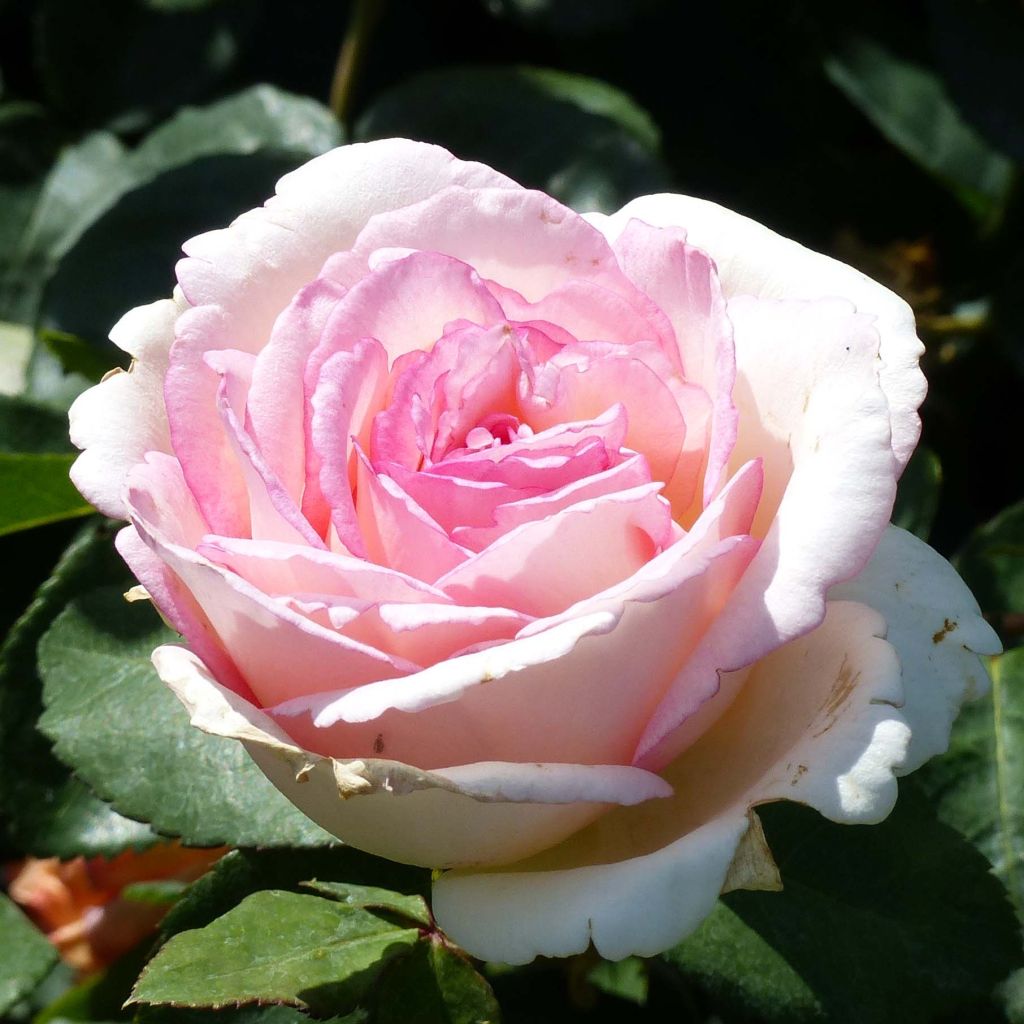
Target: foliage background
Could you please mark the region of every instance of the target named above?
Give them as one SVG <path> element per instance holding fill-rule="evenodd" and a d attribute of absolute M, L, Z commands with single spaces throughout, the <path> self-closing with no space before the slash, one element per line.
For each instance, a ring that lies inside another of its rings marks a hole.
<path fill-rule="evenodd" d="M 348 3 L 335 0 L 0 0 L 0 618 L 7 640 L 0 656 L 0 856 L 107 854 L 152 843 L 156 831 L 245 848 L 206 888 L 184 894 L 168 931 L 208 924 L 244 896 L 323 876 L 418 892 L 424 877 L 339 851 L 276 803 L 241 761 L 225 788 L 222 752 L 194 738 L 152 683 L 144 658 L 161 624 L 115 600 L 125 574 L 109 551 L 110 527 L 90 518 L 69 486 L 65 409 L 74 395 L 122 358 L 105 336 L 122 311 L 168 293 L 181 241 L 262 202 L 281 173 L 339 142 L 399 134 L 439 142 L 584 209 L 615 209 L 631 196 L 670 189 L 714 199 L 882 280 L 913 303 L 927 350 L 923 445 L 903 481 L 894 518 L 955 559 L 1010 652 L 995 664 L 995 693 L 961 717 L 950 753 L 905 783 L 899 811 L 880 829 L 839 829 L 793 809 L 766 816 L 788 892 L 730 896 L 696 937 L 666 956 L 613 969 L 588 957 L 516 971 L 484 970 L 508 1020 L 850 1021 L 1024 1020 L 1021 941 L 1010 909 L 1024 911 L 1024 532 L 1021 401 L 1024 360 L 1024 8 L 1015 0 L 775 0 L 430 0 Z M 84 992 L 30 938 L 14 908 L 0 902 L 0 1013 L 17 1020 L 185 1020 L 184 1010 L 120 1009 L 149 947 Z M 419 955 L 358 989 L 302 1004 L 354 1019 L 469 1022 L 499 1012 L 469 965 Z M 296 1010 L 273 1006 L 212 1014 L 241 1022 L 300 1020 Z M 146 786 L 144 766 L 159 756 L 169 779 Z M 174 750 L 184 743 L 194 766 L 175 776 Z M 185 792 L 175 815 L 165 805 L 173 784 Z M 194 780 L 203 757 L 223 774 Z M 182 1002 L 204 1004 L 200 985 Z M 302 854 L 257 851 L 294 845 Z"/>

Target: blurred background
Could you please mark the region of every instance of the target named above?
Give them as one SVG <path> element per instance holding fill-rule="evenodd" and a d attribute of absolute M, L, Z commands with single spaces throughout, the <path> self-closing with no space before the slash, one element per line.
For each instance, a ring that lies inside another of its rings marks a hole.
<path fill-rule="evenodd" d="M 479 159 L 578 208 L 612 211 L 637 194 L 673 190 L 712 199 L 863 270 L 904 296 L 917 313 L 930 391 L 923 410 L 924 440 L 902 483 L 894 519 L 955 559 L 1009 649 L 1024 635 L 1024 391 L 1024 7 L 1019 0 L 715 0 L 287 0 L 0 0 L 0 589 L 0 632 L 21 614 L 89 512 L 67 482 L 66 409 L 75 395 L 124 358 L 105 338 L 122 311 L 169 294 L 182 241 L 263 202 L 283 172 L 340 143 L 398 135 L 441 143 L 462 157 Z M 1024 767 L 1008 791 L 1010 823 L 976 822 L 953 801 L 940 812 L 990 856 L 1020 907 L 1024 898 Z M 615 1019 L 648 992 L 646 972 L 607 979 L 615 998 L 606 1006 L 591 983 L 556 972 L 536 977 L 520 993 L 527 1006 L 545 990 L 560 1019 Z M 714 1005 L 655 974 L 654 996 L 683 1020 L 716 1020 Z M 1024 699 L 1017 698 L 1011 746 L 1024 765 Z M 942 765 L 920 784 L 941 798 L 953 784 Z M 1007 677 L 1024 683 L 1024 657 L 1005 657 Z M 24 851 L 14 828 L 0 844 L 8 858 Z M 987 787 L 992 764 L 976 757 L 974 782 Z M 513 1018 L 517 988 L 505 994 Z"/>

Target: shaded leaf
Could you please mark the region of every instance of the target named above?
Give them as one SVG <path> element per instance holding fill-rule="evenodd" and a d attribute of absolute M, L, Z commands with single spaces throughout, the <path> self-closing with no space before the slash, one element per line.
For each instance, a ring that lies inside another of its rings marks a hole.
<path fill-rule="evenodd" d="M 426 926 L 431 926 L 431 917 L 425 901 L 420 895 L 405 895 L 381 888 L 354 884 L 347 882 L 328 882 L 314 880 L 302 883 L 304 888 L 312 890 L 318 894 L 355 907 L 390 911 L 415 923 Z"/>
<path fill-rule="evenodd" d="M 70 452 L 72 448 L 68 434 L 68 421 L 65 413 L 20 397 L 0 395 L 0 453 L 61 453 Z"/>
<path fill-rule="evenodd" d="M 923 445 L 919 445 L 910 460 L 899 482 L 892 518 L 893 524 L 927 541 L 938 509 L 942 483 L 942 473 L 939 458 L 933 450 Z"/>
<path fill-rule="evenodd" d="M 492 14 L 512 18 L 532 28 L 572 36 L 625 28 L 640 15 L 654 10 L 662 0 L 483 0 L 484 5 Z"/>
<path fill-rule="evenodd" d="M 16 905 L 0 892 L 0 932 L 3 936 L 4 955 L 0 957 L 0 1015 L 6 1012 L 11 1006 L 25 998 L 45 976 L 57 959 L 56 950 L 39 930 L 30 922 Z"/>
<path fill-rule="evenodd" d="M 141 130 L 158 115 L 199 98 L 231 69 L 237 58 L 240 43 L 255 22 L 260 6 L 251 0 L 225 0 L 217 4 L 167 5 L 144 4 L 131 0 L 105 0 L 101 18 L 89 5 L 73 0 L 40 0 L 37 16 L 37 57 L 49 100 L 68 120 L 85 127 L 107 127 L 120 132 Z"/>
<path fill-rule="evenodd" d="M 1024 19 L 1020 5 L 1011 0 L 929 0 L 927 7 L 930 19 L 931 37 L 944 78 L 960 109 L 992 142 L 1019 161 L 1024 162 Z"/>
<path fill-rule="evenodd" d="M 624 93 L 598 80 L 547 69 L 527 67 L 467 67 L 430 72 L 409 80 L 381 96 L 360 120 L 355 135 L 363 140 L 402 135 L 442 144 L 464 159 L 482 160 L 530 187 L 537 187 L 580 210 L 614 210 L 636 195 L 667 190 L 669 178 L 658 154 L 659 134 L 647 114 Z"/>
<path fill-rule="evenodd" d="M 41 636 L 73 596 L 98 585 L 120 582 L 125 587 L 131 582 L 126 569 L 114 550 L 111 530 L 98 519 L 85 526 L 61 558 L 49 580 L 40 589 L 31 605 L 10 631 L 0 653 L 0 817 L 8 842 L 15 848 L 40 856 L 113 855 L 127 848 L 142 849 L 156 840 L 148 827 L 122 817 L 95 796 L 53 756 L 50 741 L 37 730 L 36 723 L 42 709 L 42 684 L 36 668 L 36 647 Z"/>
<path fill-rule="evenodd" d="M 323 104 L 267 86 L 257 86 L 203 108 L 187 108 L 150 134 L 128 158 L 133 180 L 77 240 L 46 287 L 40 317 L 42 325 L 80 336 L 98 347 L 105 365 L 123 361 L 123 354 L 105 341 L 111 327 L 126 309 L 170 294 L 174 283 L 173 271 L 185 240 L 206 230 L 227 226 L 240 213 L 261 205 L 273 193 L 277 180 L 300 163 L 341 143 L 341 129 Z"/>
<path fill-rule="evenodd" d="M 1013 172 L 1012 162 L 995 150 L 964 121 L 936 76 L 925 68 L 896 56 L 881 45 L 864 37 L 851 37 L 844 48 L 826 59 L 825 70 L 831 81 L 871 120 L 887 139 L 957 193 L 975 211 L 984 215 L 1006 202 Z"/>
<path fill-rule="evenodd" d="M 373 1017 L 375 1024 L 499 1024 L 501 1018 L 500 1009 L 489 984 L 476 970 L 465 956 L 449 947 L 435 935 L 418 943 L 410 955 L 393 962 L 381 978 Z"/>
<path fill-rule="evenodd" d="M 954 564 L 975 595 L 984 613 L 991 615 L 1021 612 L 1024 608 L 1024 500 L 1009 507 L 987 523 L 976 529 L 954 560 Z"/>
<path fill-rule="evenodd" d="M 247 897 L 238 906 L 203 929 L 180 933 L 167 941 L 144 971 L 132 992 L 132 1002 L 213 1008 L 248 1003 L 276 1003 L 310 1009 L 317 1013 L 341 1013 L 353 1008 L 369 993 L 382 966 L 392 957 L 408 952 L 418 939 L 418 930 L 399 926 L 369 911 L 322 898 L 279 891 L 263 891 Z"/>
<path fill-rule="evenodd" d="M 148 602 L 125 603 L 120 589 L 105 588 L 76 599 L 56 620 L 39 644 L 39 665 L 47 708 L 39 722 L 42 730 L 54 740 L 56 754 L 123 815 L 150 822 L 159 833 L 182 837 L 190 845 L 318 845 L 335 841 L 306 818 L 268 782 L 238 742 L 206 735 L 189 725 L 187 713 L 156 675 L 149 657 L 155 647 L 179 638 L 163 624 Z"/>
<path fill-rule="evenodd" d="M 1014 916 L 1002 885 L 990 874 L 986 860 L 954 830 L 930 817 L 906 785 L 896 810 L 883 824 L 867 828 L 831 824 L 809 809 L 785 803 L 763 809 L 764 825 L 785 886 L 781 894 L 738 892 L 723 897 L 729 915 L 719 911 L 703 930 L 666 956 L 673 963 L 744 1012 L 772 1022 L 812 1020 L 822 1012 L 829 1021 L 905 1024 L 930 1022 L 939 1016 L 989 1005 L 993 988 L 1024 960 Z"/>
<path fill-rule="evenodd" d="M 236 905 L 245 897 L 260 890 L 279 889 L 300 892 L 305 888 L 305 880 L 315 876 L 320 879 L 345 879 L 348 884 L 388 885 L 391 896 L 398 895 L 392 890 L 400 889 L 404 892 L 425 892 L 430 889 L 429 871 L 383 860 L 349 847 L 337 846 L 326 849 L 288 850 L 236 850 L 219 859 L 211 870 L 193 883 L 161 923 L 161 933 L 166 937 L 188 929 L 204 927 Z"/>
<path fill-rule="evenodd" d="M 960 831 L 984 853 L 1007 888 L 1024 925 L 1024 648 L 1011 651 L 989 662 L 993 686 L 989 697 L 965 707 L 953 729 L 949 751 L 925 767 L 916 777 L 933 799 L 940 818 Z"/>

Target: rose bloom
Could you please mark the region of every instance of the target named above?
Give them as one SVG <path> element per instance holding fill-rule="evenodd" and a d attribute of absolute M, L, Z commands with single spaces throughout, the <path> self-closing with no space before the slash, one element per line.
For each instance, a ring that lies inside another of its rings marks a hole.
<path fill-rule="evenodd" d="M 169 881 L 190 882 L 199 877 L 226 851 L 222 848 L 211 850 L 187 849 L 176 843 L 161 843 L 141 853 L 127 850 L 112 859 L 80 857 L 63 862 L 55 858 L 29 858 L 8 868 L 10 898 L 20 905 L 46 934 L 66 962 L 85 975 L 112 964 L 155 930 L 169 906 L 122 898 L 124 887 L 141 882 Z"/>
<path fill-rule="evenodd" d="M 75 483 L 105 514 L 129 519 L 117 547 L 185 644 L 157 649 L 155 667 L 205 731 L 241 740 L 267 776 L 305 813 L 349 844 L 394 860 L 441 869 L 432 901 L 439 924 L 473 955 L 512 963 L 594 947 L 607 958 L 662 951 L 696 928 L 723 889 L 779 885 L 753 807 L 783 798 L 801 802 L 840 822 L 879 822 L 894 806 L 897 776 L 944 749 L 958 706 L 987 685 L 979 656 L 999 646 L 952 567 L 917 538 L 888 525 L 899 475 L 917 442 L 924 386 L 912 313 L 901 299 L 856 271 L 711 203 L 673 194 L 638 198 L 614 215 L 579 215 L 547 196 L 430 145 L 394 139 L 334 150 L 284 177 L 268 204 L 185 244 L 174 297 L 128 312 L 110 335 L 133 363 L 81 396 L 71 410 Z"/>

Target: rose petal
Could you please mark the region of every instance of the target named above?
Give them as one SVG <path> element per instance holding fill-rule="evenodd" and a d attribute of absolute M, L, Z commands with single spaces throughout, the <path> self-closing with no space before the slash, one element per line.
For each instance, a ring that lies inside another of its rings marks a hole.
<path fill-rule="evenodd" d="M 892 447 L 900 473 L 915 447 L 920 434 L 920 422 L 917 411 L 925 395 L 926 382 L 918 364 L 924 349 L 916 335 L 912 309 L 897 295 L 851 267 L 806 248 L 741 215 L 707 201 L 679 195 L 653 195 L 633 200 L 611 217 L 591 213 L 587 218 L 612 239 L 617 238 L 633 217 L 658 227 L 677 226 L 685 229 L 689 243 L 707 252 L 716 264 L 726 298 L 746 294 L 765 298 L 816 299 L 840 295 L 852 301 L 859 312 L 875 316 L 880 339 L 880 378 L 892 421 Z"/>
<path fill-rule="evenodd" d="M 725 710 L 733 694 L 719 685 L 719 675 L 748 665 L 822 621 L 827 588 L 858 573 L 870 557 L 887 524 L 895 492 L 895 465 L 890 446 L 888 406 L 877 380 L 877 334 L 845 301 L 827 300 L 811 303 L 736 299 L 729 305 L 736 332 L 738 375 L 735 398 L 740 411 L 740 431 L 730 464 L 762 457 L 765 484 L 752 531 L 756 537 L 767 530 L 761 548 L 722 615 L 715 622 L 650 723 L 636 758 L 647 767 L 666 764 Z"/>
<path fill-rule="evenodd" d="M 134 358 L 128 373 L 115 372 L 77 397 L 69 412 L 71 441 L 82 450 L 71 469 L 71 480 L 88 501 L 112 518 L 125 519 L 124 489 L 129 469 L 144 459 L 147 452 L 171 452 L 170 437 L 163 397 L 163 380 L 176 320 L 185 307 L 183 301 L 166 299 L 128 311 L 110 332 L 110 339 Z"/>
<path fill-rule="evenodd" d="M 878 614 L 859 604 L 836 602 L 820 628 L 767 657 L 747 672 L 742 694 L 715 726 L 662 774 L 675 787 L 674 797 L 638 808 L 613 810 L 557 847 L 503 870 L 449 872 L 435 882 L 432 906 L 441 927 L 474 957 L 523 964 L 538 955 L 563 956 L 581 952 L 592 942 L 601 956 L 617 960 L 631 954 L 652 955 L 681 941 L 710 913 L 738 846 L 749 826 L 748 808 L 767 801 L 787 798 L 800 800 L 841 821 L 880 821 L 896 799 L 895 769 L 904 758 L 910 732 L 894 705 L 901 700 L 898 663 L 891 646 L 877 637 L 885 627 Z"/>
<path fill-rule="evenodd" d="M 213 734 L 241 740 L 270 780 L 310 817 L 354 846 L 393 860 L 424 865 L 485 863 L 539 849 L 573 832 L 615 803 L 630 804 L 667 795 L 665 783 L 649 773 L 622 765 L 469 764 L 427 773 L 393 760 L 370 759 L 347 762 L 318 757 L 295 746 L 269 717 L 218 684 L 192 652 L 176 647 L 160 647 L 152 658 L 159 674 L 191 712 L 193 725 Z"/>
<path fill-rule="evenodd" d="M 889 526 L 868 566 L 855 578 L 832 589 L 829 598 L 859 601 L 881 612 L 887 623 L 887 639 L 901 660 L 904 697 L 903 715 L 912 729 L 909 753 L 900 771 L 904 774 L 917 769 L 928 759 L 947 750 L 951 726 L 963 702 L 983 696 L 990 682 L 980 655 L 997 655 L 1001 650 L 999 639 L 982 617 L 976 601 L 950 564 L 920 539 L 894 526 Z"/>
<path fill-rule="evenodd" d="M 599 592 L 637 572 L 667 539 L 672 516 L 666 502 L 659 497 L 660 484 L 654 483 L 576 503 L 545 520 L 524 523 L 434 581 L 437 587 L 460 603 L 512 607 L 531 615 L 554 615 L 585 596 Z"/>

